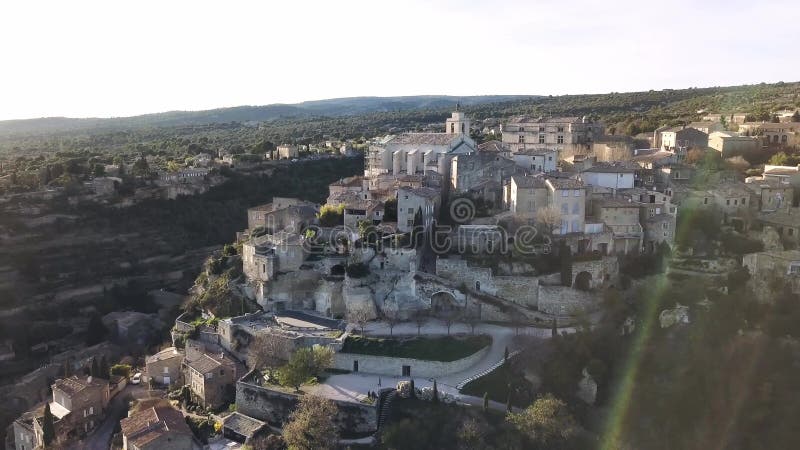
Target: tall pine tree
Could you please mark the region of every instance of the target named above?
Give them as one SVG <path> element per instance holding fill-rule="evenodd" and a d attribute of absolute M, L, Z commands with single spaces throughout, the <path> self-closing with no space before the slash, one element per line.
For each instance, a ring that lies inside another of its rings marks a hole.
<path fill-rule="evenodd" d="M 45 407 L 43 420 L 42 422 L 42 426 L 43 442 L 45 447 L 49 446 L 55 439 L 54 417 L 50 409 L 49 403 L 47 403 Z"/>

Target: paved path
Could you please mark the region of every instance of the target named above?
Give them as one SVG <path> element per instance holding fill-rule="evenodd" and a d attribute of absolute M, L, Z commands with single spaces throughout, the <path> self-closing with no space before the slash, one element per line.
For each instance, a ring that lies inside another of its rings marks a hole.
<path fill-rule="evenodd" d="M 515 350 L 513 340 L 516 333 L 513 327 L 489 324 L 480 324 L 475 327 L 475 334 L 487 334 L 493 336 L 492 344 L 487 354 L 474 365 L 464 371 L 437 378 L 437 388 L 441 391 L 453 396 L 459 402 L 481 406 L 484 399 L 459 393 L 456 386 L 461 382 L 492 367 L 504 358 L 506 348 L 511 352 Z M 381 388 L 396 386 L 398 381 L 411 379 L 407 377 L 394 377 L 362 373 L 337 374 L 330 377 L 322 384 L 314 386 L 304 386 L 303 390 L 309 393 L 313 393 L 340 400 L 358 402 L 364 399 L 368 391 L 378 392 Z M 447 327 L 439 320 L 430 320 L 421 329 L 421 335 L 447 335 Z M 389 335 L 389 326 L 382 322 L 374 322 L 367 325 L 364 332 L 368 335 Z M 547 338 L 551 337 L 551 330 L 531 327 L 520 327 L 517 334 Z M 417 327 L 415 323 L 400 323 L 393 328 L 393 335 L 417 335 Z M 453 324 L 449 333 L 471 333 L 471 328 L 465 324 Z M 433 385 L 433 379 L 413 377 L 417 389 Z M 505 410 L 506 405 L 490 401 L 490 408 L 501 410 Z M 574 333 L 574 327 L 559 328 L 560 332 Z"/>
<path fill-rule="evenodd" d="M 109 403 L 106 417 L 100 426 L 82 441 L 72 443 L 68 448 L 70 450 L 108 450 L 110 445 L 114 430 L 120 419 L 127 415 L 128 407 L 128 399 L 132 397 L 137 399 L 141 398 L 145 398 L 149 396 L 148 391 L 144 385 L 133 385 L 129 384 L 123 390 L 113 397 Z"/>

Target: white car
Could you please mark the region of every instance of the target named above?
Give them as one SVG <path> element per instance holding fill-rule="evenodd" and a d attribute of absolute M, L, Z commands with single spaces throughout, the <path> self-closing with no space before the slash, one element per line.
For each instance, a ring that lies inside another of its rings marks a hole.
<path fill-rule="evenodd" d="M 132 384 L 136 385 L 141 383 L 142 373 L 138 372 L 139 373 L 134 374 L 132 378 L 131 379 L 131 384 Z"/>

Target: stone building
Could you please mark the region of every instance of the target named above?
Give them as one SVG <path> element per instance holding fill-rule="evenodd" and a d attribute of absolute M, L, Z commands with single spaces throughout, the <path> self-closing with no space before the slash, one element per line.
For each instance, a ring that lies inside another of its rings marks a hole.
<path fill-rule="evenodd" d="M 769 226 L 775 229 L 784 241 L 795 245 L 800 244 L 800 208 L 787 208 L 771 212 L 762 213 L 757 216 L 758 222 L 763 226 Z"/>
<path fill-rule="evenodd" d="M 710 135 L 711 133 L 724 131 L 724 127 L 720 122 L 716 121 L 703 121 L 699 122 L 692 122 L 685 126 L 688 128 L 692 128 L 702 132 Z"/>
<path fill-rule="evenodd" d="M 502 129 L 502 142 L 511 149 L 513 154 L 523 150 L 543 147 L 560 149 L 559 158 L 563 158 L 576 154 L 586 154 L 591 148 L 591 144 L 594 139 L 604 134 L 604 128 L 602 124 L 593 122 L 586 117 L 567 117 L 535 118 L 527 116 L 520 116 L 510 120 Z"/>
<path fill-rule="evenodd" d="M 504 144 L 498 140 L 491 140 L 482 143 L 478 145 L 477 150 L 480 152 L 485 152 L 496 153 L 501 156 L 510 157 L 512 151 Z"/>
<path fill-rule="evenodd" d="M 701 118 L 703 121 L 712 122 L 720 122 L 724 121 L 729 124 L 741 124 L 746 121 L 747 113 L 740 113 L 722 114 L 716 113 L 714 114 L 707 114 Z"/>
<path fill-rule="evenodd" d="M 53 397 L 50 406 L 51 411 L 55 417 L 59 419 L 62 433 L 66 432 L 68 439 L 86 435 L 102 422 L 105 416 L 109 400 L 109 384 L 107 380 L 91 376 L 85 377 L 72 376 L 68 378 L 59 379 L 52 386 Z"/>
<path fill-rule="evenodd" d="M 620 254 L 638 253 L 642 247 L 643 230 L 640 220 L 640 204 L 628 200 L 611 198 L 594 202 L 593 209 L 594 217 L 610 228 L 613 234 L 613 248 L 615 253 Z"/>
<path fill-rule="evenodd" d="M 783 122 L 779 123 L 765 122 L 745 122 L 739 126 L 739 133 L 748 136 L 754 136 L 759 138 L 763 147 L 779 148 L 796 147 L 800 144 L 800 122 Z"/>
<path fill-rule="evenodd" d="M 788 287 L 794 294 L 800 294 L 800 250 L 786 250 L 784 251 L 771 251 L 761 252 L 744 255 L 742 259 L 742 265 L 747 268 L 751 276 L 749 281 L 757 298 L 761 301 L 771 301 L 776 290 L 781 285 Z"/>
<path fill-rule="evenodd" d="M 708 146 L 721 154 L 722 158 L 729 158 L 735 156 L 751 155 L 760 150 L 761 144 L 758 138 L 749 136 L 741 136 L 731 132 L 719 131 L 714 131 L 709 134 L 708 139 Z"/>
<path fill-rule="evenodd" d="M 708 134 L 693 128 L 677 127 L 673 127 L 661 132 L 661 149 L 684 154 L 691 149 L 705 149 L 708 145 Z"/>
<path fill-rule="evenodd" d="M 537 209 L 547 207 L 549 200 L 549 191 L 544 179 L 545 178 L 533 176 L 526 176 L 514 175 L 507 187 L 507 198 L 506 205 L 515 216 L 522 219 L 535 219 Z"/>
<path fill-rule="evenodd" d="M 538 148 L 536 149 L 522 149 L 512 154 L 511 157 L 516 165 L 524 170 L 532 172 L 540 172 L 547 173 L 557 171 L 558 153 L 555 149 Z"/>
<path fill-rule="evenodd" d="M 554 234 L 564 235 L 570 233 L 580 233 L 584 232 L 586 200 L 586 190 L 582 181 L 574 179 L 554 178 L 549 178 L 544 182 L 548 189 L 549 197 L 549 205 L 553 205 L 560 213 L 561 225 L 554 230 Z"/>
<path fill-rule="evenodd" d="M 762 180 L 748 180 L 745 185 L 752 193 L 752 201 L 750 205 L 751 209 L 761 212 L 772 212 L 780 210 L 787 210 L 792 207 L 794 198 L 794 188 L 790 184 L 772 179 L 766 179 Z"/>
<path fill-rule="evenodd" d="M 241 366 L 221 349 L 217 351 L 202 344 L 187 340 L 186 349 L 186 357 L 183 364 L 183 371 L 184 381 L 189 388 L 194 401 L 206 407 L 216 408 L 222 406 L 231 399 L 231 388 L 242 373 Z"/>
<path fill-rule="evenodd" d="M 170 406 L 160 405 L 135 412 L 120 421 L 121 430 L 123 438 L 123 450 L 194 450 L 200 447 L 196 442 L 193 434 L 181 412 Z"/>
<path fill-rule="evenodd" d="M 252 231 L 257 228 L 262 227 L 271 233 L 277 231 L 289 229 L 289 231 L 299 232 L 313 222 L 316 216 L 317 211 L 317 207 L 312 203 L 293 198 L 289 198 L 275 197 L 271 203 L 254 207 L 248 209 L 248 229 Z"/>
<path fill-rule="evenodd" d="M 450 173 L 450 193 L 473 193 L 496 205 L 500 204 L 502 186 L 507 182 L 517 169 L 514 162 L 494 152 L 479 152 L 463 155 L 458 155 L 452 158 Z"/>
<path fill-rule="evenodd" d="M 634 187 L 635 174 L 639 166 L 634 163 L 618 161 L 620 162 L 599 162 L 580 173 L 579 177 L 585 185 L 598 186 L 614 189 L 629 189 Z"/>
<path fill-rule="evenodd" d="M 148 379 L 157 384 L 168 386 L 180 382 L 181 367 L 183 362 L 184 357 L 183 353 L 174 347 L 168 347 L 153 355 L 146 357 L 146 371 Z"/>
<path fill-rule="evenodd" d="M 445 123 L 447 132 L 443 133 L 408 133 L 387 137 L 370 146 L 366 156 L 365 165 L 365 177 L 370 178 L 385 174 L 399 175 L 404 174 L 423 174 L 429 170 L 437 172 L 448 178 L 451 156 L 470 153 L 477 151 L 477 144 L 470 138 L 468 133 L 450 132 L 451 127 L 455 130 L 457 128 L 468 127 L 469 121 L 461 112 L 454 112 L 452 117 Z"/>
<path fill-rule="evenodd" d="M 308 253 L 304 245 L 302 236 L 294 233 L 278 232 L 279 233 L 252 237 L 243 243 L 242 248 L 243 271 L 250 281 L 265 282 L 271 280 L 278 272 L 296 270 L 302 265 Z"/>
<path fill-rule="evenodd" d="M 278 159 L 290 159 L 299 157 L 299 152 L 298 147 L 293 145 L 288 144 L 278 145 L 277 149 Z"/>
<path fill-rule="evenodd" d="M 414 189 L 405 187 L 398 190 L 397 216 L 398 222 L 398 230 L 402 232 L 408 232 L 412 230 L 414 226 L 414 221 L 418 211 L 421 215 L 421 225 L 425 231 L 430 230 L 431 226 L 438 216 L 441 202 L 441 197 L 439 191 L 429 188 L 420 188 Z"/>
<path fill-rule="evenodd" d="M 764 165 L 763 179 L 770 181 L 775 181 L 800 186 L 800 165 L 796 166 L 788 166 Z"/>
<path fill-rule="evenodd" d="M 368 221 L 373 224 L 377 225 L 383 220 L 384 210 L 384 203 L 376 200 L 358 200 L 345 203 L 344 214 L 344 226 L 350 230 L 357 231 L 359 221 Z"/>

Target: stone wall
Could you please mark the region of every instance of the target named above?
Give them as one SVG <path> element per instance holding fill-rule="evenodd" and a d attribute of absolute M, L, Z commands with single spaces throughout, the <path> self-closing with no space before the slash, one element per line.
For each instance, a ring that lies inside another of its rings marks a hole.
<path fill-rule="evenodd" d="M 358 372 L 399 377 L 402 376 L 402 366 L 411 366 L 411 377 L 436 378 L 463 371 L 476 364 L 488 353 L 490 347 L 488 346 L 467 357 L 454 361 L 449 362 L 420 360 L 408 358 L 398 358 L 348 353 L 335 353 L 334 366 L 337 369 L 353 371 L 354 367 L 354 361 L 358 361 Z"/>
<path fill-rule="evenodd" d="M 246 381 L 252 379 L 253 373 L 251 372 L 236 383 L 236 406 L 239 413 L 267 422 L 275 426 L 281 426 L 286 422 L 298 403 L 298 395 L 271 389 Z M 338 408 L 338 413 L 335 420 L 341 432 L 356 433 L 371 433 L 376 431 L 378 414 L 377 407 L 372 405 L 334 400 Z"/>
<path fill-rule="evenodd" d="M 573 287 L 575 284 L 575 278 L 582 272 L 588 272 L 591 276 L 590 288 L 597 288 L 606 286 L 610 284 L 615 284 L 618 278 L 619 270 L 618 260 L 616 256 L 604 256 L 600 259 L 585 261 L 574 261 L 572 265 Z"/>
<path fill-rule="evenodd" d="M 538 310 L 543 313 L 557 315 L 571 315 L 581 311 L 591 311 L 597 307 L 597 294 L 590 292 L 581 291 L 570 287 L 541 285 L 539 288 Z"/>
<path fill-rule="evenodd" d="M 499 297 L 523 306 L 535 307 L 538 300 L 538 292 L 537 288 L 539 281 L 537 277 L 529 276 L 493 276 L 490 268 L 468 266 L 467 261 L 459 258 L 450 258 L 437 260 L 437 276 L 459 283 L 464 283 L 467 287 Z"/>

